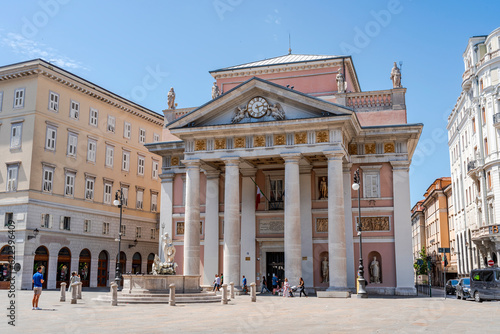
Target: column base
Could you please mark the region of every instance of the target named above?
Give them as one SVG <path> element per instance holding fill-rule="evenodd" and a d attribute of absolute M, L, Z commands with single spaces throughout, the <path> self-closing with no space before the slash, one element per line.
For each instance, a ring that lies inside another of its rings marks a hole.
<path fill-rule="evenodd" d="M 348 288 L 344 287 L 330 287 L 325 291 L 317 291 L 317 297 L 320 298 L 349 298 L 351 294 L 351 293 Z"/>

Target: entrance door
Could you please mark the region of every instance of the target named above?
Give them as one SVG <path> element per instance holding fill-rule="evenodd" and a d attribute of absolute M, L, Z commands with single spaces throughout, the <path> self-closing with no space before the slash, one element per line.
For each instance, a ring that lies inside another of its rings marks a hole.
<path fill-rule="evenodd" d="M 274 273 L 277 276 L 280 287 L 284 279 L 284 256 L 285 258 L 284 252 L 266 252 L 266 268 L 267 266 L 266 276 L 267 284 L 269 289 L 272 289 L 272 277 Z"/>
<path fill-rule="evenodd" d="M 80 274 L 80 277 L 82 284 L 83 287 L 89 287 L 90 285 L 90 274 L 91 254 L 89 250 L 85 249 L 81 251 L 79 259 L 79 269 L 78 273 Z"/>
<path fill-rule="evenodd" d="M 33 274 L 36 273 L 39 267 L 42 267 L 42 273 L 44 281 L 42 285 L 43 289 L 47 289 L 48 273 L 49 253 L 46 247 L 42 246 L 41 246 L 36 249 L 35 254 L 34 261 Z"/>
<path fill-rule="evenodd" d="M 99 255 L 98 263 L 97 282 L 97 286 L 100 287 L 105 287 L 107 286 L 108 276 L 108 256 L 106 251 L 102 251 Z"/>

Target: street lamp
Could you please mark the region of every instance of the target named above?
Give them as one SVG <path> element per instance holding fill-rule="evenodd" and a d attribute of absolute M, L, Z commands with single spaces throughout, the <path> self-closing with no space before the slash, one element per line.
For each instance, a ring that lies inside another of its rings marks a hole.
<path fill-rule="evenodd" d="M 358 298 L 367 298 L 367 293 L 365 289 L 364 269 L 362 255 L 362 230 L 361 217 L 360 194 L 360 185 L 361 179 L 360 181 L 359 167 L 355 172 L 352 187 L 353 190 L 358 192 L 358 215 L 357 230 L 357 234 L 359 237 L 359 262 L 357 283 L 357 294 Z"/>
<path fill-rule="evenodd" d="M 118 239 L 114 239 L 118 241 L 118 252 L 116 266 L 115 278 L 115 282 L 118 286 L 118 290 L 122 290 L 120 289 L 121 277 L 121 262 L 120 264 L 121 256 L 121 247 L 122 225 L 122 215 L 123 193 L 120 189 L 116 191 L 115 195 L 115 199 L 113 202 L 114 205 L 120 208 L 119 225 L 119 234 Z"/>

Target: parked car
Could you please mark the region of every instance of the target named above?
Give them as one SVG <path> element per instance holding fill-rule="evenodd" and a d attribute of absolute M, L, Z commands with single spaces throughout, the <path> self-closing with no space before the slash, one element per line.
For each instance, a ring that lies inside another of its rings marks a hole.
<path fill-rule="evenodd" d="M 472 270 L 470 276 L 471 285 L 470 292 L 471 297 L 473 297 L 476 302 L 480 302 L 483 300 L 500 300 L 500 268 L 488 268 L 482 269 Z"/>
<path fill-rule="evenodd" d="M 456 286 L 458 283 L 458 279 L 451 279 L 446 282 L 445 290 L 447 295 L 450 294 L 452 295 L 456 293 Z"/>
<path fill-rule="evenodd" d="M 461 278 L 458 283 L 456 287 L 456 295 L 457 299 L 461 299 L 466 300 L 466 299 L 471 297 L 470 292 L 470 278 Z"/>

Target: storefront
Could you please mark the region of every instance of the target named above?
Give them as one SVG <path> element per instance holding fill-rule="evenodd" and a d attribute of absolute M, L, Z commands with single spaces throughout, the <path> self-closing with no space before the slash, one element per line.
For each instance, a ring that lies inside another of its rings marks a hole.
<path fill-rule="evenodd" d="M 12 246 L 5 245 L 0 251 L 0 289 L 9 289 L 11 276 L 10 258 L 13 256 L 13 251 L 11 247 Z"/>
<path fill-rule="evenodd" d="M 65 247 L 60 250 L 58 254 L 57 274 L 56 281 L 56 288 L 60 288 L 61 283 L 64 282 L 69 286 L 69 282 L 71 269 L 71 254 L 68 248 Z"/>
<path fill-rule="evenodd" d="M 98 265 L 97 282 L 97 286 L 100 287 L 106 287 L 107 285 L 109 275 L 108 274 L 108 254 L 106 251 L 102 251 L 99 255 Z"/>
<path fill-rule="evenodd" d="M 90 278 L 91 258 L 91 254 L 89 250 L 88 249 L 84 249 L 80 252 L 79 261 L 79 267 L 78 271 L 83 287 L 89 287 L 90 285 Z"/>
<path fill-rule="evenodd" d="M 133 256 L 132 263 L 132 274 L 137 274 L 141 273 L 142 258 L 140 253 L 136 252 Z"/>
<path fill-rule="evenodd" d="M 43 289 L 47 289 L 48 275 L 48 271 L 49 257 L 49 253 L 46 247 L 42 246 L 39 246 L 35 252 L 33 274 L 36 273 L 39 267 L 42 267 L 42 273 L 44 281 L 42 285 Z"/>

